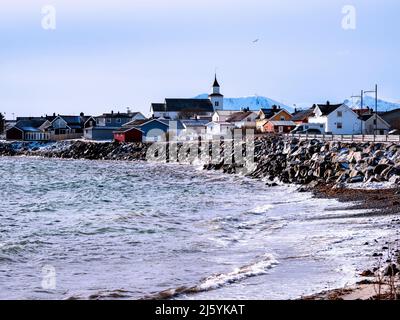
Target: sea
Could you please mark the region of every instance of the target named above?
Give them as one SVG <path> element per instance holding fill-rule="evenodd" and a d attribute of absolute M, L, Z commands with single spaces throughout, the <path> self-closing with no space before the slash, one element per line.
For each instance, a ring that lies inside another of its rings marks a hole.
<path fill-rule="evenodd" d="M 204 171 L 201 166 L 139 162 L 68 160 L 21 157 L 1 157 L 0 162 L 0 299 L 211 299 L 215 300 L 236 299 L 297 299 L 303 296 L 352 284 L 359 280 L 358 274 L 378 261 L 372 256 L 399 235 L 391 222 L 394 216 L 377 215 L 349 208 L 350 204 L 344 204 L 332 199 L 316 199 L 309 193 L 299 192 L 295 186 L 280 185 L 272 188 L 263 181 L 212 171 Z"/>

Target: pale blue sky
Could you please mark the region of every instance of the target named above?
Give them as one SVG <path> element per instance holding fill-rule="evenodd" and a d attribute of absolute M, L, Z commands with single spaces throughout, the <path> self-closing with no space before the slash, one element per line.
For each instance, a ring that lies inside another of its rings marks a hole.
<path fill-rule="evenodd" d="M 73 114 L 82 111 L 96 115 L 111 109 L 125 111 L 127 107 L 147 113 L 151 102 L 160 102 L 166 97 L 192 97 L 210 91 L 214 71 L 217 66 L 223 93 L 228 97 L 262 95 L 290 104 L 306 102 L 342 101 L 353 93 L 372 88 L 376 82 L 380 85 L 381 96 L 400 101 L 400 68 L 399 64 L 400 40 L 400 4 L 398 0 L 245 0 L 142 0 L 138 1 L 48 0 L 3 0 L 0 9 L 0 112 L 19 115 L 39 115 L 52 113 Z M 57 11 L 57 29 L 48 32 L 41 27 L 41 7 L 48 4 L 54 5 Z M 354 5 L 357 11 L 357 30 L 343 30 L 341 26 L 343 5 Z M 259 37 L 259 43 L 253 43 Z"/>

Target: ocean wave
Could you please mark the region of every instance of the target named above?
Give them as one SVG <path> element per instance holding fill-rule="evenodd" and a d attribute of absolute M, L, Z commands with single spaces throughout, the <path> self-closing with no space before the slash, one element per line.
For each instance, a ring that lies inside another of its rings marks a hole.
<path fill-rule="evenodd" d="M 169 289 L 155 294 L 144 298 L 147 300 L 162 300 L 175 298 L 181 295 L 190 295 L 194 294 L 218 289 L 227 285 L 242 281 L 248 278 L 267 274 L 268 270 L 274 267 L 279 263 L 272 254 L 266 254 L 261 257 L 261 259 L 253 263 L 236 269 L 228 273 L 217 274 L 204 279 L 197 285 L 192 287 L 180 287 L 173 289 Z"/>
<path fill-rule="evenodd" d="M 270 204 L 265 204 L 267 205 L 262 205 L 255 207 L 255 208 L 248 211 L 249 213 L 258 214 L 262 214 L 267 212 L 274 208 L 274 206 Z"/>

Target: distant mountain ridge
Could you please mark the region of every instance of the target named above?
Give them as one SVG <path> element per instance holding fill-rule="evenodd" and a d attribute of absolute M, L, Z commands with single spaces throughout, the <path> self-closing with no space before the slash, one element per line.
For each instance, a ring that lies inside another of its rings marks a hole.
<path fill-rule="evenodd" d="M 224 98 L 224 110 L 237 110 L 239 111 L 244 108 L 248 108 L 252 111 L 257 111 L 263 108 L 270 108 L 274 105 L 280 106 L 293 114 L 295 107 L 300 110 L 308 109 L 312 107 L 314 103 L 299 103 L 294 106 L 296 107 L 289 106 L 275 100 L 262 96 L 247 96 L 249 97 Z M 388 99 L 378 99 L 378 111 L 382 112 L 391 111 L 395 109 L 400 109 L 400 101 L 398 102 L 391 101 Z M 355 109 L 359 109 L 361 105 L 361 98 L 349 98 L 345 99 L 343 103 L 351 108 Z M 375 98 L 371 96 L 364 96 L 363 107 L 366 108 L 367 106 L 375 110 Z M 207 99 L 209 94 L 202 94 L 195 97 L 195 99 Z"/>
<path fill-rule="evenodd" d="M 395 109 L 400 109 L 400 102 L 395 102 L 379 99 L 378 100 L 378 111 L 382 112 L 391 111 Z M 361 105 L 361 99 L 359 98 L 349 98 L 344 101 L 345 104 L 350 107 L 356 109 L 360 109 Z M 369 107 L 375 110 L 375 97 L 368 96 L 364 96 L 363 104 L 363 108 Z"/>
<path fill-rule="evenodd" d="M 237 110 L 239 111 L 244 108 L 248 108 L 252 111 L 258 111 L 263 108 L 272 108 L 273 105 L 279 106 L 285 109 L 290 112 L 294 112 L 294 108 L 272 99 L 266 97 L 260 96 L 250 96 L 248 97 L 228 98 L 224 98 L 224 110 Z M 202 94 L 195 97 L 195 99 L 207 99 L 209 94 Z"/>

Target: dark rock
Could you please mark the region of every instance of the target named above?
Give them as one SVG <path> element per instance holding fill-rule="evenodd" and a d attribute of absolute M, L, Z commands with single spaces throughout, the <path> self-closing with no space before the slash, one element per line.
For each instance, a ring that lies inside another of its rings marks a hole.
<path fill-rule="evenodd" d="M 360 276 L 365 277 L 372 277 L 374 276 L 374 272 L 370 270 L 367 270 L 363 271 L 360 275 Z"/>
<path fill-rule="evenodd" d="M 384 276 L 393 276 L 399 273 L 400 270 L 397 268 L 396 264 L 391 264 L 385 268 L 384 272 Z"/>

